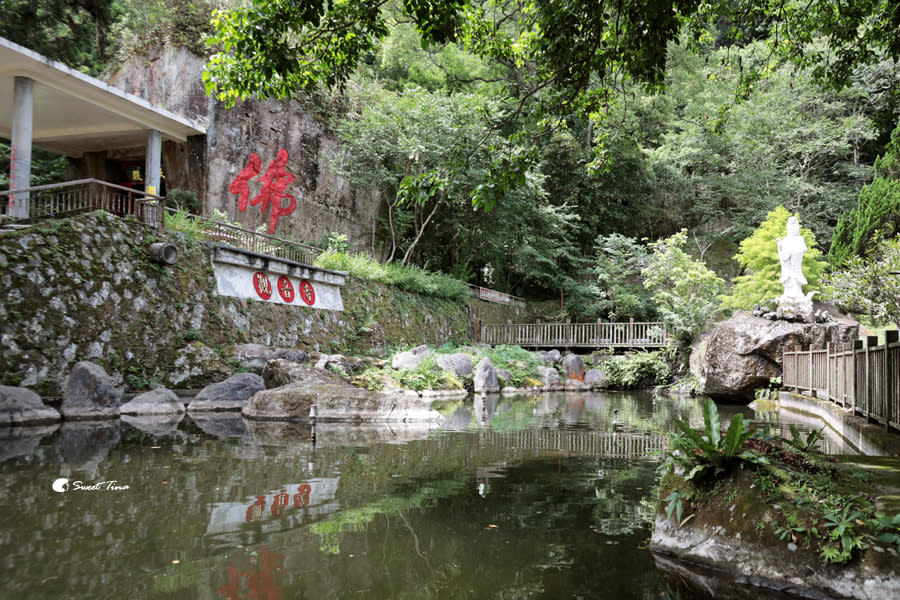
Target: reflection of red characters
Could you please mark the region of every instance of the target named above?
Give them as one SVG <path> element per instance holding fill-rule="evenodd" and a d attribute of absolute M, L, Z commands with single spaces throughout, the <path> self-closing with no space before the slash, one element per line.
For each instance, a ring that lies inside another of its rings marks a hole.
<path fill-rule="evenodd" d="M 285 148 L 278 151 L 276 159 L 270 162 L 265 173 L 257 178 L 262 185 L 259 193 L 254 198 L 250 199 L 249 181 L 260 173 L 261 167 L 261 158 L 256 154 L 252 152 L 244 168 L 232 182 L 228 188 L 231 193 L 240 195 L 238 207 L 241 212 L 245 211 L 249 202 L 250 206 L 262 205 L 261 210 L 263 214 L 270 210 L 268 234 L 274 234 L 280 217 L 292 214 L 296 208 L 296 199 L 292 196 L 284 193 L 285 189 L 296 180 L 295 176 L 287 172 L 286 168 L 289 156 Z M 282 198 L 288 198 L 287 207 L 282 204 Z"/>
<path fill-rule="evenodd" d="M 315 301 L 315 292 L 311 283 L 307 280 L 303 280 L 299 285 L 299 292 L 300 296 L 305 303 L 310 306 L 314 305 Z"/>
<path fill-rule="evenodd" d="M 286 490 L 282 490 L 281 493 L 275 495 L 271 508 L 272 515 L 277 517 L 281 515 L 288 504 L 290 497 Z"/>
<path fill-rule="evenodd" d="M 311 486 L 307 484 L 303 484 L 298 487 L 297 494 L 294 495 L 293 503 L 296 508 L 306 507 L 309 504 L 311 491 Z"/>
<path fill-rule="evenodd" d="M 254 287 L 257 293 L 262 299 L 267 300 L 272 296 L 272 288 L 271 283 L 265 273 L 261 272 L 256 272 L 253 277 L 253 281 Z"/>
<path fill-rule="evenodd" d="M 227 566 L 228 578 L 228 583 L 218 588 L 219 593 L 228 600 L 246 600 L 240 595 L 241 580 L 246 578 L 249 591 L 248 600 L 281 600 L 283 591 L 276 585 L 273 576 L 284 571 L 282 563 L 284 555 L 271 553 L 263 548 L 260 554 L 258 566 L 245 571 L 240 571 L 232 565 Z"/>
<path fill-rule="evenodd" d="M 248 507 L 246 515 L 246 522 L 250 523 L 252 522 L 259 521 L 262 517 L 265 508 L 266 500 L 266 496 L 255 496 L 256 502 Z"/>
<path fill-rule="evenodd" d="M 288 277 L 282 275 L 277 281 L 277 288 L 283 300 L 288 303 L 292 303 L 294 299 L 294 290 L 293 285 Z"/>

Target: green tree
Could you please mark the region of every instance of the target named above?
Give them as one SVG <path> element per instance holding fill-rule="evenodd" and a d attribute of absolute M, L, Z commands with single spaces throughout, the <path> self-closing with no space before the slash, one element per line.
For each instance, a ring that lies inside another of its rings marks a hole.
<path fill-rule="evenodd" d="M 843 269 L 832 274 L 828 282 L 832 287 L 833 298 L 856 312 L 870 315 L 879 322 L 900 324 L 900 256 L 900 237 L 878 240 L 867 257 L 853 256 L 845 264 Z"/>
<path fill-rule="evenodd" d="M 595 298 L 593 307 L 594 317 L 602 316 L 610 321 L 617 321 L 630 318 L 645 321 L 654 320 L 656 312 L 651 295 L 644 286 L 641 271 L 648 265 L 650 254 L 646 247 L 635 240 L 619 234 L 600 235 L 595 239 L 596 263 L 591 272 L 595 278 L 589 287 Z"/>
<path fill-rule="evenodd" d="M 648 264 L 642 271 L 645 286 L 653 294 L 653 299 L 670 335 L 684 347 L 688 347 L 721 305 L 720 296 L 725 286 L 725 282 L 700 261 L 694 259 L 684 250 L 687 243 L 687 230 L 683 230 L 670 237 L 650 244 L 652 254 Z"/>
<path fill-rule="evenodd" d="M 113 0 L 0 0 L 0 35 L 47 57 L 61 62 L 71 67 L 95 75 L 102 73 L 112 53 L 112 45 L 109 35 L 110 29 L 117 16 L 117 3 Z"/>
<path fill-rule="evenodd" d="M 783 206 L 778 206 L 775 210 L 771 211 L 753 234 L 741 242 L 739 251 L 734 258 L 742 267 L 745 273 L 736 278 L 734 287 L 731 294 L 723 297 L 723 303 L 726 308 L 750 309 L 756 304 L 766 304 L 782 294 L 781 271 L 776 239 L 786 236 L 787 221 L 791 215 Z M 821 253 L 817 248 L 814 234 L 807 228 L 801 226 L 801 234 L 804 238 L 808 249 L 803 258 L 803 272 L 808 282 L 807 290 L 818 288 L 820 279 L 828 264 L 821 259 Z"/>
<path fill-rule="evenodd" d="M 892 142 L 888 146 L 884 155 L 875 161 L 875 179 L 860 192 L 856 208 L 842 216 L 835 229 L 829 255 L 830 262 L 836 269 L 853 256 L 862 256 L 870 249 L 876 238 L 876 230 L 886 239 L 900 233 L 900 126 L 893 131 Z"/>

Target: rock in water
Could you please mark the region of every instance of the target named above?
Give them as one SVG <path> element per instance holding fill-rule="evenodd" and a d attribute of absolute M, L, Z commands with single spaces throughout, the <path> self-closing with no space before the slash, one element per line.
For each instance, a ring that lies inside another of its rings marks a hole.
<path fill-rule="evenodd" d="M 61 406 L 61 413 L 65 419 L 83 418 L 87 419 L 108 418 L 114 418 L 119 417 L 122 392 L 115 387 L 113 380 L 100 365 L 84 361 L 76 364 L 72 370 L 67 380 Z"/>
<path fill-rule="evenodd" d="M 281 359 L 277 359 L 269 362 L 263 370 L 262 377 L 266 389 L 273 389 L 297 382 L 305 382 L 309 384 L 337 384 L 350 386 L 339 377 L 330 371 L 320 368 L 316 368 Z"/>
<path fill-rule="evenodd" d="M 783 349 L 788 346 L 799 345 L 824 348 L 827 343 L 849 343 L 858 337 L 858 325 L 845 322 L 833 322 L 816 324 L 775 321 L 757 317 L 747 312 L 741 312 L 703 334 L 692 350 L 690 361 L 691 372 L 700 383 L 700 393 L 717 399 L 741 402 L 753 400 L 755 389 L 768 386 L 771 377 L 781 377 Z"/>
<path fill-rule="evenodd" d="M 257 392 L 266 388 L 261 376 L 253 373 L 238 373 L 221 382 L 212 384 L 201 390 L 188 406 L 188 412 L 207 411 L 238 411 L 242 409 L 250 398 Z"/>
<path fill-rule="evenodd" d="M 248 419 L 267 420 L 288 420 L 311 421 L 311 409 L 315 408 L 315 418 L 317 422 L 340 421 L 410 422 L 423 421 L 440 422 L 443 417 L 414 392 L 403 392 L 385 393 L 371 391 L 341 383 L 313 383 L 306 381 L 299 381 L 277 388 L 262 391 L 254 395 L 241 413 Z"/>
<path fill-rule="evenodd" d="M 0 386 L 0 424 L 7 424 L 14 425 L 32 423 L 45 423 L 58 421 L 61 419 L 60 415 L 55 409 L 45 406 L 39 395 L 26 388 L 6 386 Z"/>
<path fill-rule="evenodd" d="M 484 392 L 491 393 L 500 391 L 499 380 L 495 369 L 491 361 L 488 357 L 484 357 L 478 364 L 475 371 L 474 380 L 474 392 L 479 393 Z"/>
<path fill-rule="evenodd" d="M 185 412 L 184 405 L 175 393 L 163 387 L 153 390 L 139 395 L 121 406 L 120 410 L 122 414 L 137 415 L 174 415 Z"/>

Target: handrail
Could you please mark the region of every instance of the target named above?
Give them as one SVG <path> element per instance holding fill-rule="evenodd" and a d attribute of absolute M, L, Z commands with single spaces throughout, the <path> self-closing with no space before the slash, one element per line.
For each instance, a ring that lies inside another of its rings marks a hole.
<path fill-rule="evenodd" d="M 875 337 L 858 340 L 851 344 L 829 344 L 823 349 L 784 348 L 783 353 L 783 387 L 802 393 L 806 393 L 835 403 L 871 421 L 882 423 L 886 429 L 893 428 L 900 430 L 900 334 L 896 331 L 887 331 L 885 344 L 879 346 Z"/>
<path fill-rule="evenodd" d="M 638 322 L 634 321 L 607 323 L 599 321 L 591 323 L 528 323 L 480 324 L 478 342 L 494 345 L 517 345 L 525 347 L 644 348 L 662 348 L 668 345 L 668 337 L 664 322 Z"/>
<path fill-rule="evenodd" d="M 164 197 L 92 178 L 54 184 L 50 184 L 0 191 L 0 198 L 7 197 L 14 198 L 19 195 L 28 195 L 28 216 L 10 220 L 20 222 L 25 221 L 32 222 L 44 218 L 58 218 L 91 210 L 101 210 L 121 216 L 132 215 L 142 222 L 157 228 L 164 228 Z M 8 215 L 9 203 L 0 202 L 0 211 Z"/>
<path fill-rule="evenodd" d="M 236 225 L 196 215 L 188 215 L 203 225 L 199 235 L 209 241 L 219 242 L 255 252 L 279 257 L 305 264 L 310 264 L 314 256 L 324 251 L 317 247 L 244 228 Z M 178 211 L 168 206 L 165 210 L 171 214 Z"/>
<path fill-rule="evenodd" d="M 23 188 L 18 188 L 14 190 L 8 190 L 0 191 L 0 197 L 18 193 L 41 191 L 69 187 L 73 187 L 77 185 L 94 184 L 99 184 L 106 187 L 145 197 L 152 200 L 164 200 L 164 197 L 131 188 L 92 178 L 76 180 L 54 184 L 48 184 Z"/>

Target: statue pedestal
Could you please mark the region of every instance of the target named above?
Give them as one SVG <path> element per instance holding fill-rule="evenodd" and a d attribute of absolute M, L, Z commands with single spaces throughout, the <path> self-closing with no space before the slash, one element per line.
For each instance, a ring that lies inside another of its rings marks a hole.
<path fill-rule="evenodd" d="M 789 321 L 811 323 L 815 323 L 813 303 L 811 297 L 803 296 L 791 296 L 783 295 L 775 299 L 776 308 L 775 313 L 777 318 Z"/>

